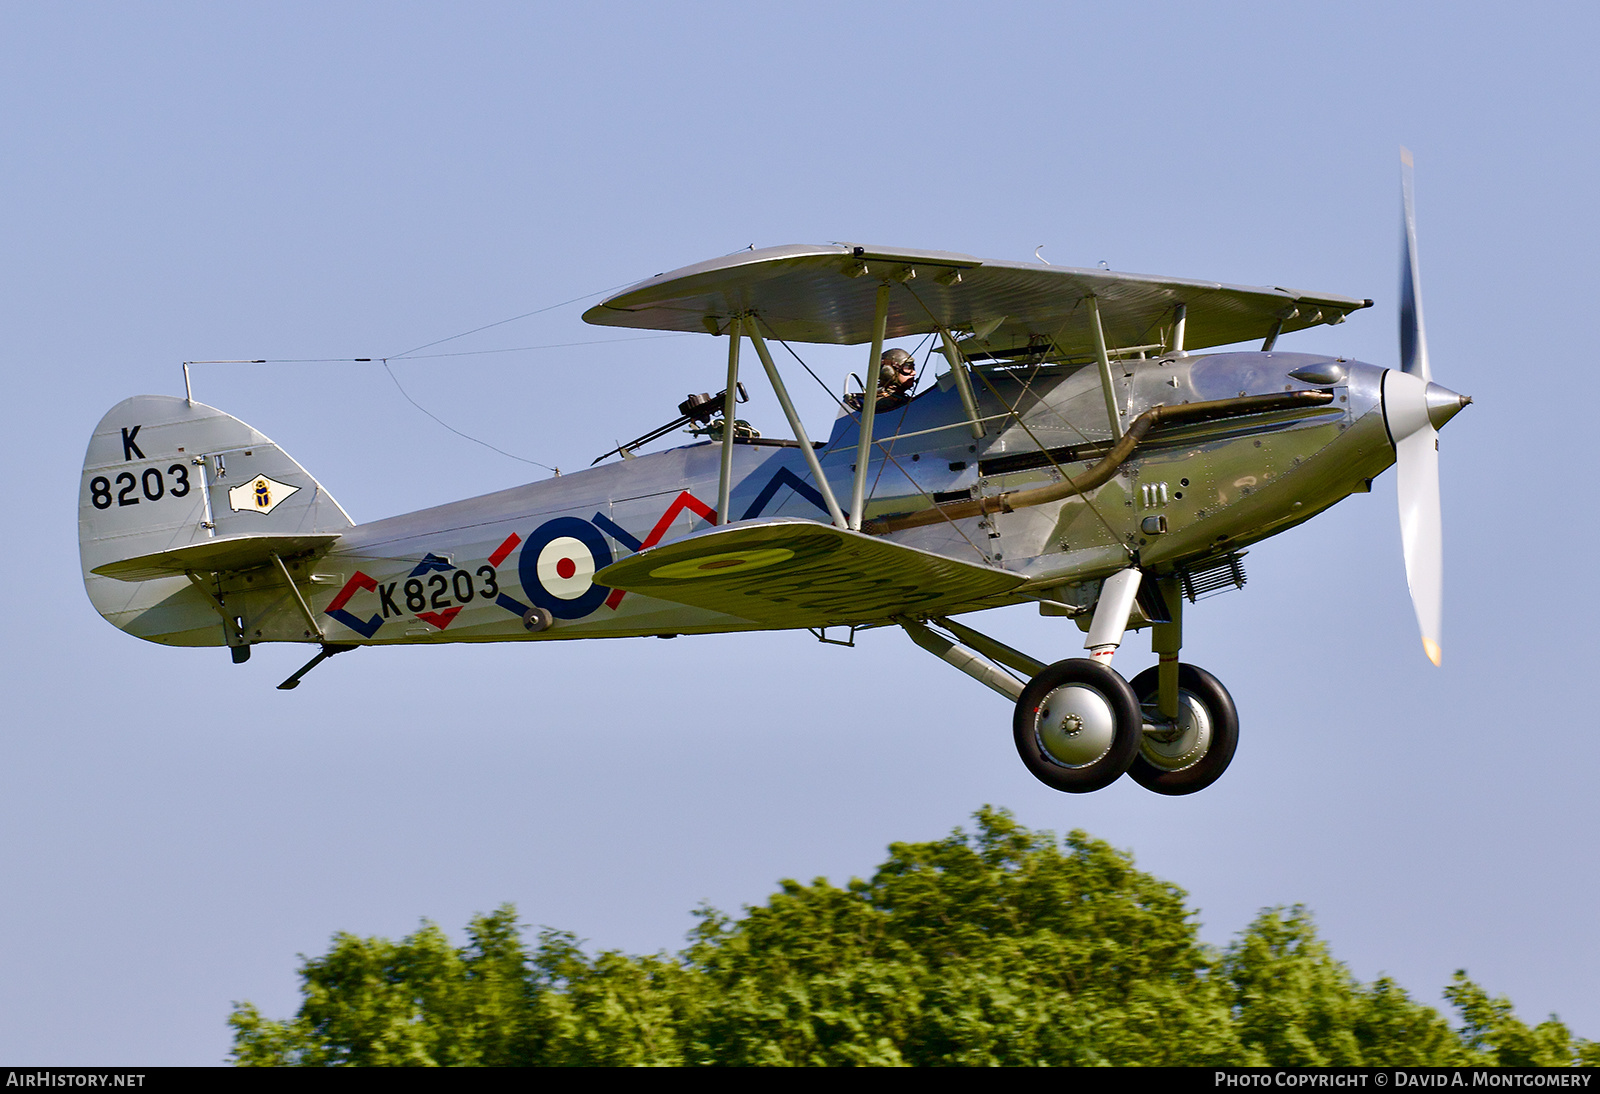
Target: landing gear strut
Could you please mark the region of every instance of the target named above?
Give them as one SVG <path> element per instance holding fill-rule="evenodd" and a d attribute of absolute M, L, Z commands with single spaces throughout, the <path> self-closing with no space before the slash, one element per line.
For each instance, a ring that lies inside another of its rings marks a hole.
<path fill-rule="evenodd" d="M 1236 709 L 1229 693 L 1215 677 L 1201 668 L 1181 663 L 1183 594 L 1176 577 L 1159 578 L 1157 588 L 1167 619 L 1154 625 L 1152 645 L 1159 658 L 1158 666 L 1138 674 L 1131 683 L 1141 705 L 1144 724 L 1140 752 L 1128 771 L 1135 781 L 1149 790 L 1166 795 L 1186 795 L 1213 784 L 1229 766 L 1237 746 L 1239 723 Z"/>

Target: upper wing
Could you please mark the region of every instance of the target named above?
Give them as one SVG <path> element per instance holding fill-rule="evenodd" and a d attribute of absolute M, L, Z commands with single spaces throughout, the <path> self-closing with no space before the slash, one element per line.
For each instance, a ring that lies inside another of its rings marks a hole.
<path fill-rule="evenodd" d="M 990 604 L 1026 581 L 1022 576 L 986 566 L 973 565 L 818 522 L 780 518 L 722 526 L 643 551 L 606 567 L 594 576 L 597 583 L 683 604 L 718 611 L 781 629 L 883 621 L 900 614 L 943 614 Z"/>
<path fill-rule="evenodd" d="M 1186 305 L 1185 348 L 1194 349 L 1265 337 L 1281 319 L 1282 333 L 1340 320 L 1373 301 L 1273 287 L 1252 287 L 1027 263 L 995 262 L 950 252 L 895 250 L 834 244 L 784 246 L 737 253 L 653 277 L 605 300 L 583 315 L 593 324 L 674 331 L 724 333 L 732 315 L 753 311 L 772 334 L 791 341 L 855 344 L 871 341 L 877 286 L 886 278 L 899 284 L 890 297 L 888 337 L 923 334 L 939 329 L 985 332 L 983 349 L 1000 352 L 1050 341 L 1065 355 L 1092 354 L 1095 346 L 1083 298 L 1095 296 L 1109 347 L 1167 345 L 1176 305 Z"/>

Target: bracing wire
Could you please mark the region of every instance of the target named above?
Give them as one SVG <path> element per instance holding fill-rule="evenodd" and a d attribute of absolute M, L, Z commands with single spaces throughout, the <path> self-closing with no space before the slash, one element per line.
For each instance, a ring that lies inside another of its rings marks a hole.
<path fill-rule="evenodd" d="M 823 382 L 803 359 L 780 337 L 769 328 L 768 332 L 812 377 L 859 426 L 860 417 Z M 886 442 L 875 439 L 873 443 L 883 455 L 886 463 L 892 463 L 915 489 L 937 509 L 935 499 L 918 483 L 895 457 Z M 947 524 L 967 543 L 984 562 L 988 562 L 988 554 L 970 538 L 958 523 L 940 511 Z M 909 409 L 909 399 L 902 411 L 901 422 Z M 931 347 L 928 358 L 924 358 L 924 368 L 931 355 Z M 831 450 L 831 446 L 823 451 L 825 456 Z M 920 370 L 918 377 L 919 384 L 922 374 Z M 874 493 L 878 483 L 874 480 Z M 880 466 L 879 479 L 883 472 Z M 872 379 L 876 382 L 875 374 Z"/>
<path fill-rule="evenodd" d="M 460 351 L 432 354 L 413 353 L 412 355 L 383 358 L 360 357 L 356 358 L 288 358 L 220 360 L 198 360 L 183 362 L 187 364 L 286 364 L 309 363 L 366 363 L 399 360 L 420 360 L 547 350 L 673 338 L 692 337 L 686 333 L 670 333 L 634 337 L 603 339 L 563 343 L 498 348 L 472 351 Z"/>
<path fill-rule="evenodd" d="M 421 404 L 408 393 L 394 374 L 387 359 L 383 359 L 382 364 L 385 371 L 403 397 L 421 412 L 452 433 L 456 435 L 514 460 L 549 470 L 559 476 L 560 469 L 510 453 L 487 442 L 463 432 L 448 424 Z"/>
<path fill-rule="evenodd" d="M 894 462 L 895 466 L 904 474 L 904 470 L 889 454 L 889 448 L 884 447 L 885 443 L 891 446 L 895 438 L 892 436 L 884 442 L 875 442 L 885 452 L 886 460 L 880 466 L 868 496 L 875 496 L 883 474 L 890 462 Z M 912 390 L 920 385 L 933 351 L 930 334 L 912 350 L 913 357 L 927 346 L 927 351 L 918 370 Z M 896 435 L 904 425 L 905 419 L 909 412 L 911 399 L 907 398 L 899 409 L 899 418 L 894 427 Z"/>
<path fill-rule="evenodd" d="M 480 326 L 385 357 L 264 359 L 213 361 L 186 361 L 183 365 L 201 364 L 371 363 L 375 361 L 381 364 L 391 381 L 406 401 L 449 432 L 513 460 L 548 470 L 560 476 L 559 468 L 513 454 L 452 426 L 421 404 L 406 390 L 390 367 L 390 361 L 418 360 L 579 347 L 617 342 L 628 342 L 685 336 L 678 334 L 669 334 L 481 350 L 424 354 L 420 351 L 519 320 L 542 314 L 608 293 L 625 285 L 617 285 Z"/>
<path fill-rule="evenodd" d="M 1077 489 L 1074 481 L 1023 419 L 1019 409 L 1009 403 L 981 370 L 973 370 L 998 401 L 1010 411 L 1016 423 L 1027 435 L 1041 455 L 1045 457 L 1056 472 L 1076 491 L 1078 496 L 1106 529 L 1116 544 L 1131 556 L 1133 552 L 1121 540 L 1116 530 L 1086 493 Z"/>
<path fill-rule="evenodd" d="M 1062 479 L 1077 492 L 1078 496 L 1107 530 L 1114 542 L 1131 556 L 1133 552 L 1121 540 L 1115 529 L 1089 497 L 1083 491 L 1078 491 L 1071 477 L 1034 433 L 1024 420 L 1019 408 L 1013 405 L 1004 398 L 980 368 L 973 371 L 1011 416 Z M 908 284 L 907 290 L 933 321 L 943 327 L 942 322 Z"/>
<path fill-rule="evenodd" d="M 402 359 L 421 350 L 452 341 L 486 330 L 547 312 L 611 292 L 626 285 L 622 284 L 606 288 L 568 300 L 480 326 L 463 332 L 420 345 L 400 353 L 388 355 L 388 359 Z"/>
<path fill-rule="evenodd" d="M 534 351 L 551 349 L 584 347 L 597 345 L 688 337 L 694 336 L 686 332 L 670 333 L 624 338 L 604 339 L 545 345 L 510 347 L 472 351 L 458 351 L 430 354 L 414 353 L 408 356 L 391 358 L 385 360 L 421 360 Z"/>
<path fill-rule="evenodd" d="M 516 321 L 538 315 L 603 295 L 625 286 L 616 285 L 468 330 L 461 333 L 432 341 L 381 359 L 385 371 L 405 399 L 430 418 L 453 434 L 517 461 L 549 470 L 559 476 L 561 472 L 558 468 L 518 456 L 451 426 L 421 404 L 406 391 L 389 366 L 390 360 L 422 359 L 449 356 L 465 356 L 471 353 L 422 355 L 420 351 Z M 558 345 L 525 348 L 527 349 L 566 348 Z M 631 341 L 643 339 L 609 339 L 601 341 Z M 508 352 L 513 350 L 492 351 L 477 351 L 477 353 Z M 592 343 L 573 343 L 569 345 L 596 344 Z"/>

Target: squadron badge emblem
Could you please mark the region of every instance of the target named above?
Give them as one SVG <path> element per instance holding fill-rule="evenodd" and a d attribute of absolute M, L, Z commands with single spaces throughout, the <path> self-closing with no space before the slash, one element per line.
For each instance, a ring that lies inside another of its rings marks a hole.
<path fill-rule="evenodd" d="M 279 504 L 298 491 L 299 487 L 277 481 L 265 476 L 259 476 L 228 491 L 229 503 L 233 511 L 251 511 L 263 514 L 269 513 Z"/>

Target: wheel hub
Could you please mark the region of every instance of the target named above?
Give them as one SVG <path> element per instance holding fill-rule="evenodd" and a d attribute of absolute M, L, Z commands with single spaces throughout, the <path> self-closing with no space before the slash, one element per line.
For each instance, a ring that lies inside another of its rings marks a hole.
<path fill-rule="evenodd" d="M 1211 719 L 1203 703 L 1187 691 L 1180 691 L 1178 717 L 1175 723 L 1156 722 L 1162 728 L 1155 733 L 1146 733 L 1141 744 L 1141 754 L 1148 764 L 1168 772 L 1183 770 L 1200 761 L 1210 748 L 1213 732 Z M 1160 717 L 1154 698 L 1145 704 L 1145 717 L 1155 720 Z"/>
<path fill-rule="evenodd" d="M 1100 692 L 1087 686 L 1074 684 L 1058 688 L 1047 694 L 1038 711 L 1037 736 L 1041 751 L 1053 762 L 1063 767 L 1073 768 L 1085 766 L 1103 758 L 1110 750 L 1114 741 L 1115 717 L 1111 706 Z"/>

